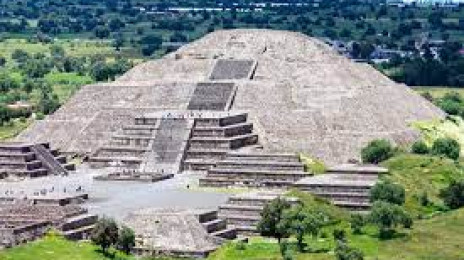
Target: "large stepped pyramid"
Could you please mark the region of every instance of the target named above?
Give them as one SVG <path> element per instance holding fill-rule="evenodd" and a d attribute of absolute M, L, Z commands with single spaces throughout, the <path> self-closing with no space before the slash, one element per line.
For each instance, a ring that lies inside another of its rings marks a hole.
<path fill-rule="evenodd" d="M 66 156 L 60 154 L 56 149 L 51 149 L 49 143 L 29 144 L 31 143 L 2 142 L 0 145 L 0 178 L 3 179 L 15 180 L 25 178 L 31 178 L 50 175 L 64 175 L 68 174 L 68 171 L 73 171 L 75 168 L 74 164 L 67 162 Z"/>

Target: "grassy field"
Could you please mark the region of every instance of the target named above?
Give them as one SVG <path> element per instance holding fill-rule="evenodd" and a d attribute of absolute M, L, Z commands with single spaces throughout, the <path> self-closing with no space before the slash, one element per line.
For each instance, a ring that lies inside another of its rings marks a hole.
<path fill-rule="evenodd" d="M 439 98 L 443 97 L 446 93 L 452 92 L 456 92 L 460 94 L 463 98 L 464 96 L 464 88 L 459 88 L 441 87 L 416 87 L 414 88 L 417 92 L 422 93 L 428 92 L 435 98 Z"/>
<path fill-rule="evenodd" d="M 411 260 L 451 260 L 464 259 L 464 252 L 461 247 L 464 242 L 464 237 L 461 233 L 464 227 L 464 210 L 457 210 L 457 211 L 445 213 L 429 219 L 420 220 L 416 221 L 412 230 L 401 230 L 396 237 L 390 240 L 380 240 L 377 236 L 377 231 L 372 227 L 368 227 L 364 229 L 364 233 L 360 235 L 347 234 L 347 238 L 351 246 L 358 248 L 364 253 L 366 260 L 390 260 L 394 259 Z M 275 240 L 257 238 L 251 240 L 244 248 L 240 249 L 237 244 L 232 242 L 224 246 L 210 256 L 208 260 L 240 260 L 244 259 L 255 260 L 276 260 L 281 259 L 278 245 Z M 330 235 L 325 238 L 313 239 L 307 236 L 306 241 L 314 253 L 300 253 L 294 252 L 295 259 L 300 260 L 336 260 L 333 251 L 335 245 L 330 232 L 333 229 L 327 229 L 323 232 Z"/>
<path fill-rule="evenodd" d="M 108 56 L 113 56 L 117 53 L 111 45 L 111 42 L 107 40 L 94 40 L 80 39 L 72 40 L 58 39 L 51 43 L 29 42 L 23 39 L 7 39 L 0 42 L 0 52 L 2 56 L 8 59 L 11 59 L 11 54 L 16 50 L 22 50 L 30 54 L 45 53 L 49 51 L 51 46 L 55 45 L 63 47 L 67 55 L 75 57 L 84 57 L 82 56 L 90 57 L 98 54 Z"/>

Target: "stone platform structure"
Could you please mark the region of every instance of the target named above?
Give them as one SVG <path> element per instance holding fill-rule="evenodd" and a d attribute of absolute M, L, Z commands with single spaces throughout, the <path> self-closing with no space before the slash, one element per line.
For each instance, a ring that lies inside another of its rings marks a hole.
<path fill-rule="evenodd" d="M 360 149 L 374 138 L 386 138 L 398 144 L 408 143 L 418 138 L 418 132 L 409 126 L 414 121 L 444 118 L 445 113 L 406 86 L 395 83 L 367 64 L 355 63 L 339 55 L 321 41 L 293 32 L 266 30 L 242 30 L 217 31 L 179 49 L 161 59 L 140 64 L 113 82 L 84 86 L 65 104 L 55 113 L 35 123 L 17 138 L 31 142 L 51 142 L 52 146 L 69 153 L 92 154 L 110 141 L 115 131 L 133 123 L 134 118 L 149 113 L 171 110 L 186 111 L 202 93 L 201 88 L 210 89 L 206 86 L 225 86 L 233 82 L 232 99 L 229 105 L 210 99 L 210 109 L 221 109 L 246 112 L 263 146 L 271 152 L 300 152 L 322 160 L 329 165 L 345 163 L 352 159 L 359 159 Z"/>
<path fill-rule="evenodd" d="M 50 175 L 67 175 L 71 171 L 75 170 L 74 164 L 67 162 L 67 158 L 59 153 L 58 150 L 51 149 L 49 143 L 40 143 L 36 144 L 9 142 L 2 142 L 0 145 L 0 179 L 4 181 L 11 181 L 20 180 L 26 178 L 32 178 Z"/>
<path fill-rule="evenodd" d="M 7 203 L 3 202 L 0 206 L 0 248 L 6 248 L 11 247 L 37 239 L 44 235 L 50 228 L 54 228 L 67 238 L 76 240 L 83 239 L 87 239 L 97 220 L 97 216 L 88 214 L 86 209 L 72 205 L 65 206 L 47 205 L 31 205 L 29 201 L 16 202 L 12 203 Z"/>
<path fill-rule="evenodd" d="M 365 165 L 365 166 L 345 164 L 335 167 L 329 168 L 326 173 L 302 179 L 295 183 L 294 186 L 299 189 L 327 199 L 333 202 L 333 204 L 351 211 L 365 212 L 369 210 L 371 204 L 369 200 L 369 191 L 376 183 L 380 175 L 388 173 L 387 169 L 382 167 Z"/>
<path fill-rule="evenodd" d="M 205 210 L 163 209 L 145 209 L 131 214 L 123 221 L 136 232 L 136 245 L 134 250 L 138 255 L 149 256 L 153 256 L 166 255 L 178 257 L 205 257 L 228 239 L 234 239 L 236 236 L 235 229 L 228 228 L 225 221 L 217 218 L 217 211 Z"/>
<path fill-rule="evenodd" d="M 295 154 L 286 154 L 268 153 L 256 151 L 250 151 L 248 152 L 232 152 L 225 155 L 222 159 L 217 162 L 213 168 L 209 169 L 205 178 L 201 178 L 199 182 L 200 186 L 213 187 L 227 187 L 231 186 L 254 187 L 259 187 L 282 188 L 291 187 L 297 181 L 301 179 L 313 175 L 304 171 L 304 165 L 300 162 L 299 157 Z"/>
<path fill-rule="evenodd" d="M 285 198 L 292 204 L 298 203 L 298 199 L 289 197 L 283 197 L 283 191 L 274 191 L 268 192 L 254 192 L 235 195 L 230 197 L 227 203 L 219 207 L 218 217 L 227 221 L 228 227 L 236 229 L 237 234 L 244 236 L 254 235 L 258 234 L 256 227 L 261 219 L 261 213 L 266 204 L 279 197 Z"/>

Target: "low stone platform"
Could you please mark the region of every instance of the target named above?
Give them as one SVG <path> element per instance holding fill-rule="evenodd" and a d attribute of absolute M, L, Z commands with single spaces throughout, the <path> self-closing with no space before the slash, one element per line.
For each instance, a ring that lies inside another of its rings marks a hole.
<path fill-rule="evenodd" d="M 336 205 L 352 211 L 359 211 L 361 212 L 369 210 L 371 205 L 369 201 L 369 191 L 376 183 L 380 175 L 389 172 L 386 168 L 368 165 L 359 165 L 345 164 L 329 168 L 326 173 L 302 179 L 294 184 L 294 187 L 299 189 L 330 200 Z"/>
<path fill-rule="evenodd" d="M 144 209 L 131 214 L 123 221 L 136 232 L 136 242 L 135 253 L 139 255 L 148 256 L 153 256 L 164 255 L 180 257 L 206 257 L 209 253 L 213 251 L 227 239 L 231 239 L 235 238 L 235 229 L 227 229 L 226 221 L 217 219 L 217 212 L 209 210 L 162 209 Z"/>
<path fill-rule="evenodd" d="M 6 248 L 11 247 L 37 239 L 44 235 L 50 228 L 54 228 L 61 232 L 66 237 L 70 239 L 86 239 L 93 228 L 97 220 L 97 216 L 88 214 L 86 209 L 72 205 L 63 206 L 53 205 L 32 205 L 32 201 L 18 201 L 14 203 L 6 203 L 0 205 L 0 248 Z"/>
<path fill-rule="evenodd" d="M 174 177 L 174 174 L 162 173 L 156 173 L 158 172 L 150 173 L 140 173 L 136 171 L 132 172 L 128 171 L 124 171 L 122 172 L 116 172 L 104 175 L 95 176 L 94 178 L 95 180 L 110 181 L 128 181 L 151 182 L 156 182 L 168 179 Z"/>
<path fill-rule="evenodd" d="M 243 186 L 248 187 L 270 187 L 275 188 L 290 187 L 297 181 L 306 177 L 311 176 L 311 173 L 305 172 L 303 164 L 299 160 L 298 155 L 271 153 L 255 151 L 246 153 L 242 152 L 230 153 L 226 154 L 224 159 L 217 162 L 213 168 L 209 169 L 206 177 L 200 179 L 200 186 L 215 187 Z"/>
<path fill-rule="evenodd" d="M 257 235 L 256 227 L 261 219 L 261 213 L 264 206 L 280 196 L 283 196 L 284 191 L 276 191 L 254 192 L 236 195 L 229 198 L 228 202 L 219 207 L 218 217 L 227 221 L 228 226 L 236 229 L 238 235 L 244 236 Z M 288 197 L 283 197 L 291 203 L 297 203 L 299 199 Z"/>

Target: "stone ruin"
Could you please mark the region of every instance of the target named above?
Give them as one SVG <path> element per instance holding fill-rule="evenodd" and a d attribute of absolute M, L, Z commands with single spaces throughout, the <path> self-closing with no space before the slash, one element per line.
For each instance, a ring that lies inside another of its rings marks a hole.
<path fill-rule="evenodd" d="M 83 239 L 87 238 L 97 219 L 96 215 L 87 214 L 87 210 L 76 205 L 88 199 L 88 194 L 81 192 L 64 192 L 54 188 L 51 191 L 43 188 L 39 191 L 33 192 L 35 186 L 27 184 L 28 180 L 43 178 L 54 176 L 61 178 L 73 173 L 75 169 L 74 164 L 68 162 L 66 156 L 60 154 L 58 150 L 52 149 L 48 143 L 33 143 L 1 142 L 0 147 L 0 171 L 2 177 L 0 181 L 0 248 L 12 247 L 41 237 L 52 228 L 57 230 L 65 237 L 71 239 Z"/>
<path fill-rule="evenodd" d="M 214 210 L 207 210 L 199 209 L 195 210 L 175 209 L 145 209 L 131 214 L 123 221 L 136 232 L 136 245 L 134 250 L 138 255 L 149 256 L 156 256 L 163 255 L 179 257 L 205 257 L 211 252 L 215 250 L 228 239 L 232 239 L 236 238 L 236 230 L 232 228 L 227 228 L 225 220 L 218 219 L 218 212 Z"/>
<path fill-rule="evenodd" d="M 88 238 L 93 227 L 97 220 L 97 216 L 88 214 L 86 209 L 73 205 L 60 206 L 58 205 L 34 205 L 29 201 L 19 201 L 12 203 L 1 202 L 0 206 L 0 248 L 6 248 L 14 246 L 38 239 L 51 229 L 56 229 L 66 238 L 75 240 Z"/>

